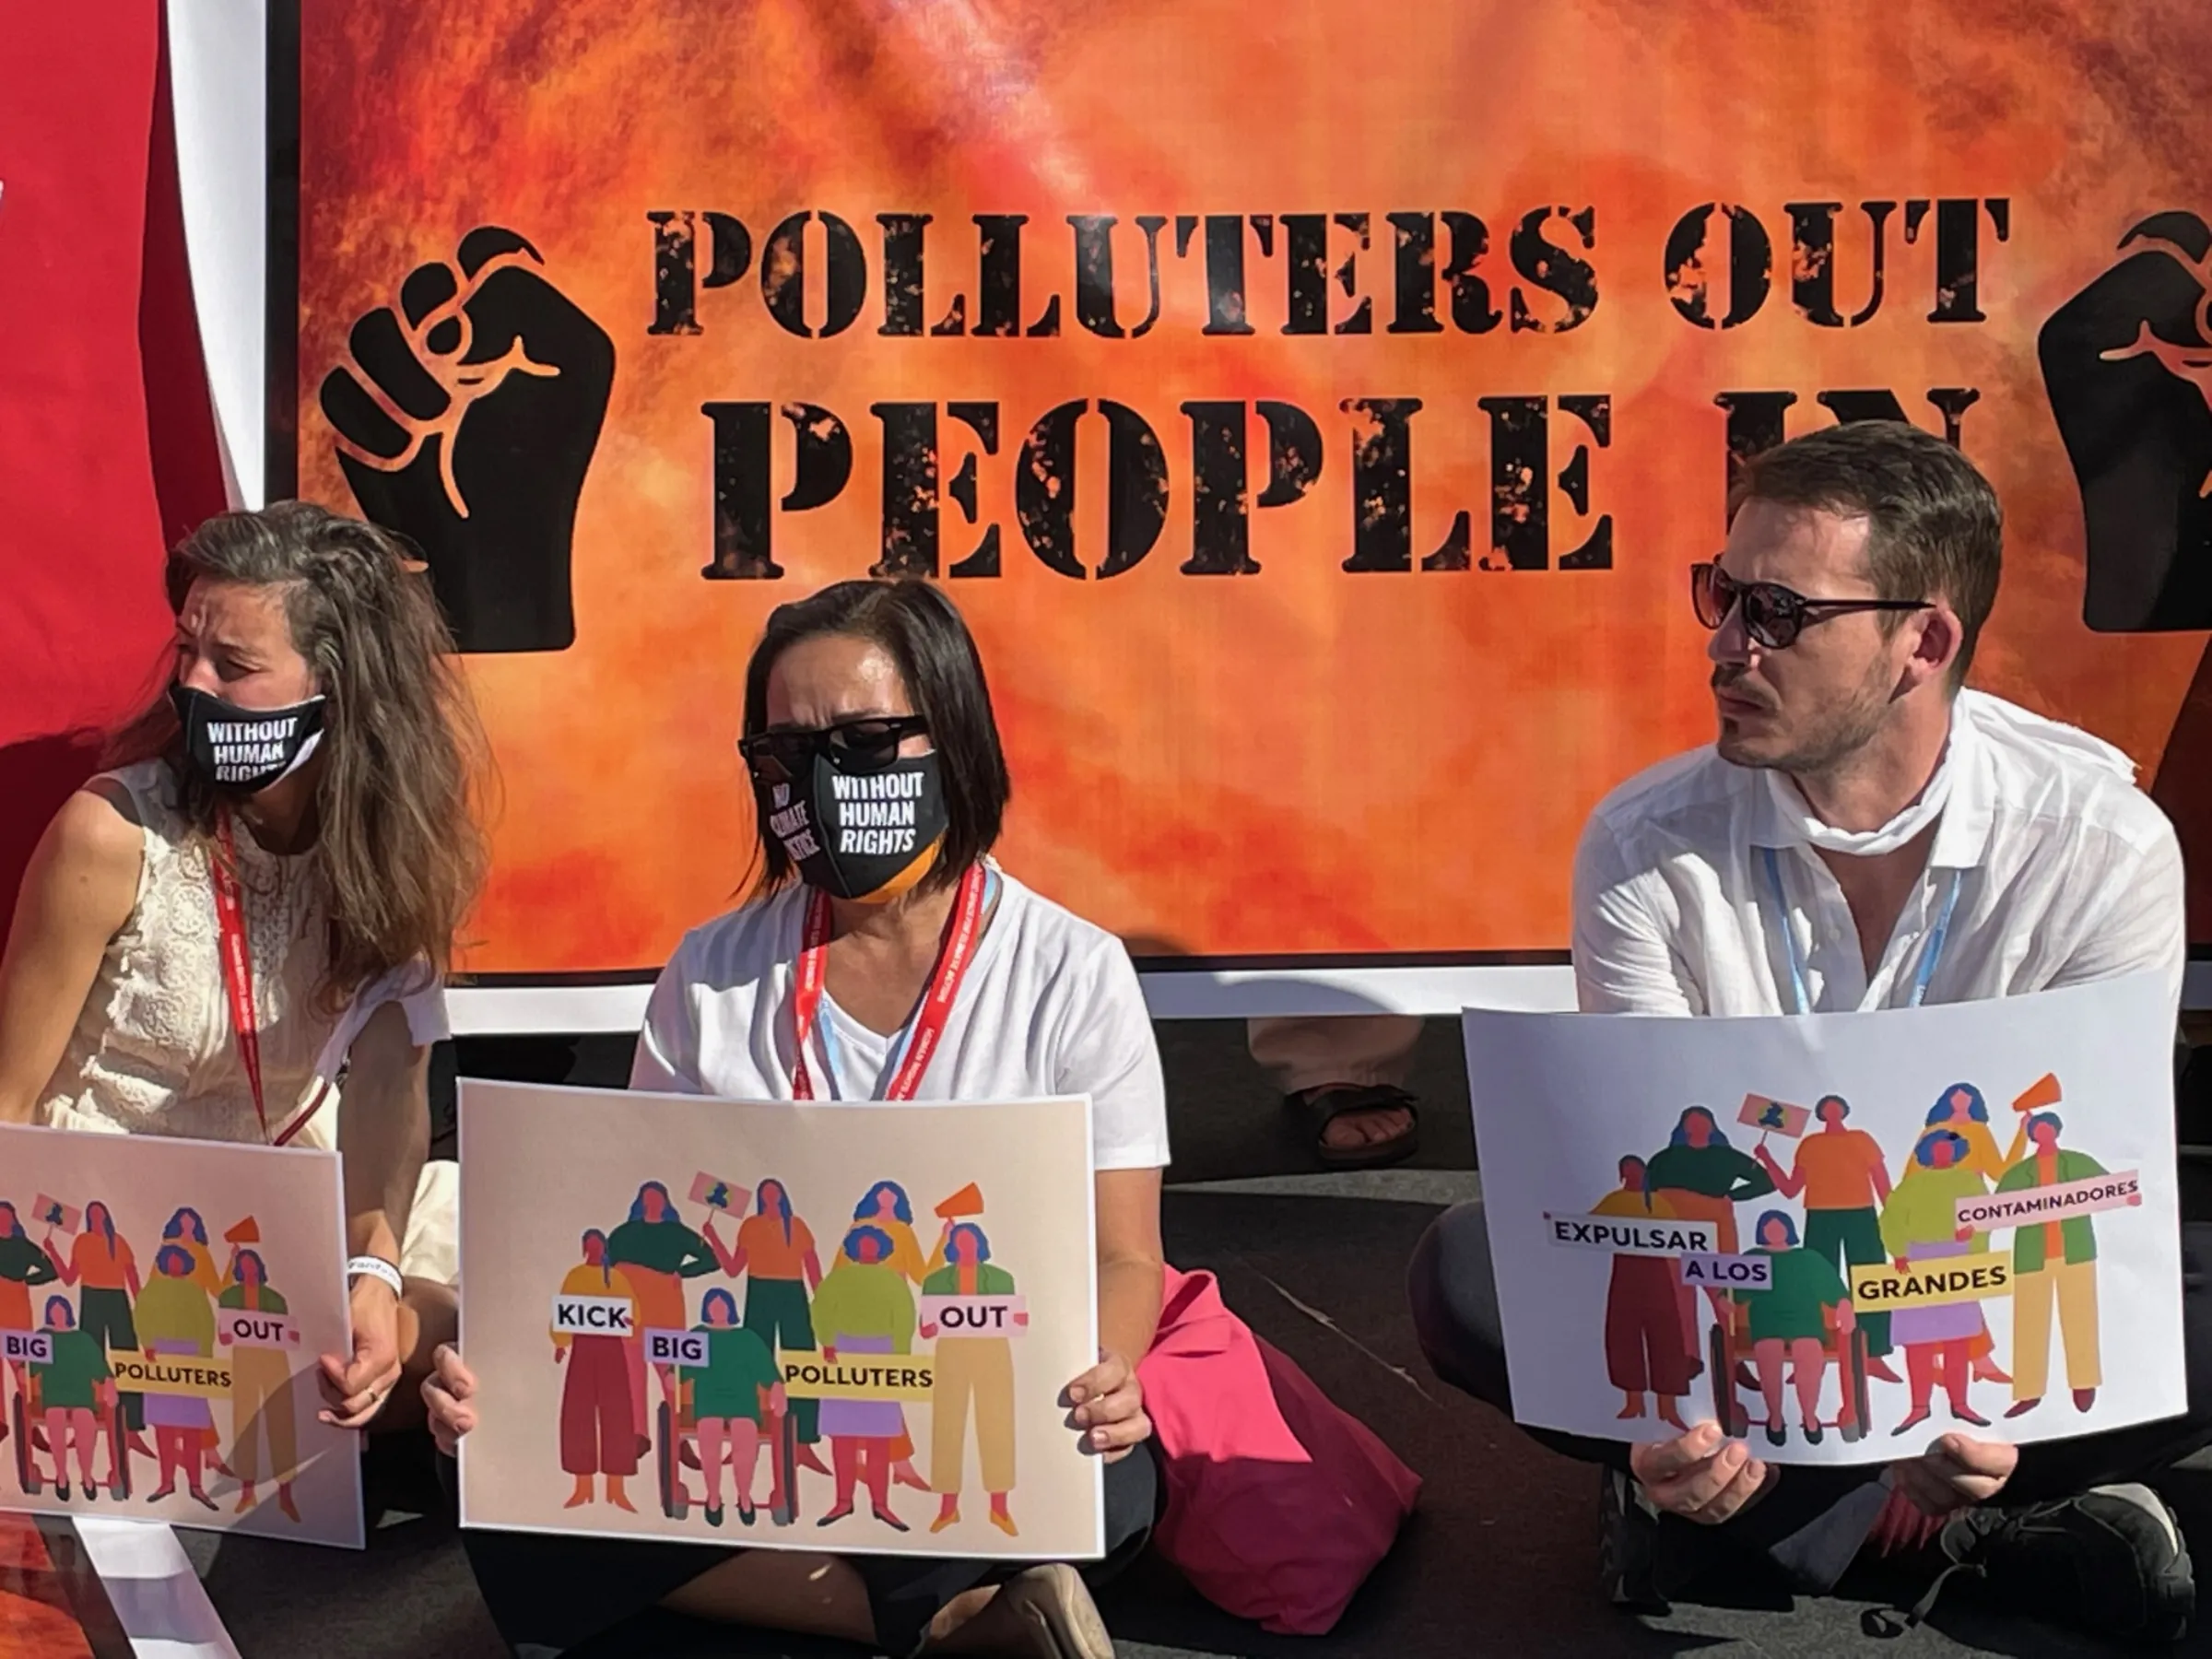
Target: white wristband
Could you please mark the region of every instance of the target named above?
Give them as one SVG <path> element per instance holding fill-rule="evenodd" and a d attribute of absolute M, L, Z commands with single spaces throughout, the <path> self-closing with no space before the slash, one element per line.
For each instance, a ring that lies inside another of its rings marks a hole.
<path fill-rule="evenodd" d="M 404 1282 L 398 1268 L 383 1259 L 371 1255 L 363 1255 L 348 1259 L 346 1268 L 348 1287 L 362 1277 L 374 1277 L 386 1284 L 396 1298 L 404 1295 Z"/>

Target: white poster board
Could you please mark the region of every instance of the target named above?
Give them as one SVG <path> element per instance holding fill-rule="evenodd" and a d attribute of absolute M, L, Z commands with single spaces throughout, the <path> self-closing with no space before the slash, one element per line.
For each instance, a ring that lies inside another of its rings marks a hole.
<path fill-rule="evenodd" d="M 818 1551 L 1079 1560 L 1103 1554 L 1102 1465 L 1081 1452 L 1060 1391 L 1096 1362 L 1096 1261 L 1088 1097 L 983 1104 L 771 1103 L 465 1080 L 461 1090 L 462 1351 L 477 1379 L 477 1428 L 461 1442 L 462 1524 Z"/>
<path fill-rule="evenodd" d="M 159 1522 L 352 1548 L 364 1546 L 359 1434 L 323 1422 L 318 1359 L 351 1353 L 340 1161 L 335 1152 L 0 1125 L 0 1510 Z"/>
<path fill-rule="evenodd" d="M 1850 1464 L 1912 1456 L 1949 1430 L 2018 1442 L 2091 1433 L 2181 1414 L 2185 1405 L 2169 989 L 2149 975 L 2018 998 L 1896 1011 L 1771 1018 L 1674 1018 L 1466 1011 L 1464 1020 L 1484 1197 L 1516 1420 L 1578 1435 L 1623 1441 L 1663 1440 L 1701 1421 L 1716 1420 L 1771 1462 Z"/>

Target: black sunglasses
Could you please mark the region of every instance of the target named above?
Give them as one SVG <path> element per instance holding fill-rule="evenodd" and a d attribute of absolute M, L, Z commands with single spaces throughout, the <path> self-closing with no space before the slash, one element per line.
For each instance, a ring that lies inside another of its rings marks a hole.
<path fill-rule="evenodd" d="M 928 731 L 927 718 L 918 715 L 865 718 L 838 723 L 823 728 L 771 730 L 742 737 L 736 747 L 756 776 L 765 782 L 794 782 L 807 770 L 817 754 L 828 759 L 838 771 L 850 773 L 882 771 L 895 762 L 904 739 Z"/>
<path fill-rule="evenodd" d="M 1911 612 L 1933 608 L 1931 602 L 1880 599 L 1821 599 L 1806 597 L 1781 584 L 1764 582 L 1738 582 L 1713 562 L 1708 561 L 1691 565 L 1692 606 L 1701 626 L 1717 631 L 1740 603 L 1746 632 L 1757 643 L 1769 650 L 1788 649 L 1806 627 L 1833 616 L 1854 612 Z"/>

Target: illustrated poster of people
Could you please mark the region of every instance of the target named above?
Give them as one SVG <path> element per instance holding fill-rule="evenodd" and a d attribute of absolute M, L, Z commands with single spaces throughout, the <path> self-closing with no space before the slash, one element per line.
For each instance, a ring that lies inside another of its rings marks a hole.
<path fill-rule="evenodd" d="M 1089 1101 L 1081 1098 L 992 1104 L 734 1103 L 678 1096 L 468 1081 L 462 1098 L 462 1347 L 477 1379 L 478 1426 L 462 1444 L 462 1519 L 467 1526 L 724 1542 L 747 1547 L 1034 1559 L 1092 1559 L 1101 1551 L 1100 1469 L 1067 1436 L 1060 1391 L 1097 1353 Z"/>
<path fill-rule="evenodd" d="M 340 1164 L 336 1153 L 7 1125 L 0 1138 L 0 1511 L 99 1515 L 227 1530 L 359 1549 L 364 1546 L 358 1435 L 323 1423 L 315 1373 L 320 1357 L 349 1351 Z"/>
<path fill-rule="evenodd" d="M 1483 1194 L 1516 1418 L 1524 1423 L 1601 1440 L 1652 1441 L 1713 1420 L 1770 1462 L 1860 1463 L 1912 1456 L 1950 1430 L 2021 1442 L 2106 1430 L 2178 1414 L 2184 1406 L 2170 987 L 2154 975 L 1981 1003 L 1796 1018 L 1685 1019 L 1467 1010 L 1464 1021 Z"/>

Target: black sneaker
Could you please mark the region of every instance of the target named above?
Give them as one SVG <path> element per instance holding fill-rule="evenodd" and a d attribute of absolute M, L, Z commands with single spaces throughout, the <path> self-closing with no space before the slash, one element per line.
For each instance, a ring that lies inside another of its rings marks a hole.
<path fill-rule="evenodd" d="M 1944 1527 L 1937 1547 L 1950 1563 L 1903 1621 L 1907 1627 L 1924 1618 L 1950 1577 L 1968 1574 L 1983 1580 L 1988 1600 L 2008 1611 L 2094 1630 L 2118 1641 L 2170 1644 L 2185 1635 L 2194 1606 L 2192 1562 L 2174 1519 L 2161 1500 L 2147 1487 L 2131 1484 L 2096 1488 L 2072 1498 L 2034 1505 L 1965 1510 Z"/>

